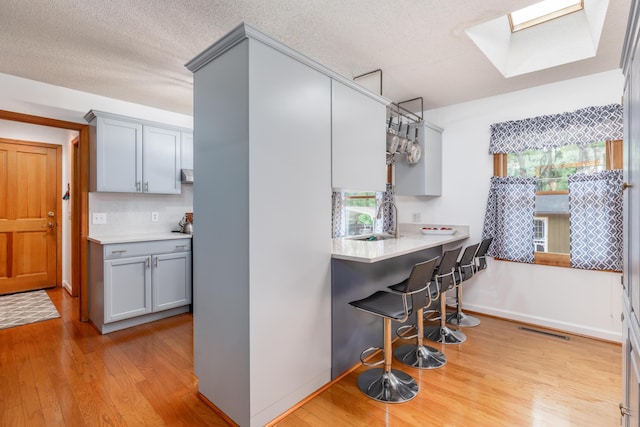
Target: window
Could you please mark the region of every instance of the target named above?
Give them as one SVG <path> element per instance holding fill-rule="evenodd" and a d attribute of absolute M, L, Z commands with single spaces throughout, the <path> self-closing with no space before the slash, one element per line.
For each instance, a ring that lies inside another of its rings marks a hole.
<path fill-rule="evenodd" d="M 547 235 L 548 223 L 548 217 L 534 217 L 534 250 L 537 252 L 547 252 L 547 241 L 548 233 Z"/>
<path fill-rule="evenodd" d="M 566 192 L 568 188 L 567 178 L 569 174 L 598 172 L 606 169 L 606 142 L 597 142 L 586 146 L 571 145 L 543 150 L 530 150 L 519 153 L 507 155 L 507 176 L 533 176 L 538 178 L 538 192 L 556 192 L 561 191 Z"/>
<path fill-rule="evenodd" d="M 511 31 L 516 32 L 569 14 L 583 9 L 583 0 L 545 0 L 540 2 L 513 12 L 508 15 Z"/>
<path fill-rule="evenodd" d="M 359 192 L 357 193 L 345 193 L 345 198 L 344 205 L 346 213 L 345 217 L 346 221 L 345 229 L 346 235 L 357 235 L 373 233 L 375 229 L 376 201 L 376 192 Z"/>
<path fill-rule="evenodd" d="M 584 146 L 573 145 L 542 150 L 528 150 L 521 153 L 494 154 L 494 176 L 532 176 L 537 178 L 536 204 L 534 222 L 534 233 L 535 263 L 540 264 L 570 267 L 569 212 L 569 198 L 567 176 L 572 174 L 591 173 L 611 169 L 622 169 L 622 140 L 599 142 Z"/>

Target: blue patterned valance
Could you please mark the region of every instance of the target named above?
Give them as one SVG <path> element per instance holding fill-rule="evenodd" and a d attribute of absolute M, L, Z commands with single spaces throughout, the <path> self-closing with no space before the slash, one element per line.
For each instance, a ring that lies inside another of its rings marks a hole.
<path fill-rule="evenodd" d="M 529 150 L 539 150 L 570 145 L 587 145 L 595 142 L 611 140 L 619 140 L 623 138 L 623 124 L 622 107 L 619 103 L 603 106 L 595 106 L 564 113 L 504 122 L 491 125 L 491 136 L 489 154 L 504 153 L 517 153 Z"/>

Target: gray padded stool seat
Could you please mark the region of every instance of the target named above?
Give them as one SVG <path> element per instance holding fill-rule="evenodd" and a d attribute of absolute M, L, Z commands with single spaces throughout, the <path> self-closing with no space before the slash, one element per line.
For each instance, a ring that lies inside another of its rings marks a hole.
<path fill-rule="evenodd" d="M 459 262 L 456 265 L 455 276 L 456 284 L 455 311 L 447 315 L 447 322 L 453 325 L 464 327 L 473 327 L 480 325 L 480 320 L 475 317 L 463 313 L 462 308 L 462 284 L 473 277 L 475 270 L 475 256 L 478 250 L 480 244 L 476 243 L 465 248 Z"/>
<path fill-rule="evenodd" d="M 425 328 L 425 338 L 437 342 L 445 344 L 460 344 L 466 340 L 466 336 L 461 332 L 446 326 L 446 292 L 456 286 L 455 272 L 457 260 L 462 248 L 456 248 L 445 252 L 442 256 L 440 264 L 435 273 L 434 278 L 439 293 L 440 305 L 439 326 L 433 326 Z"/>
<path fill-rule="evenodd" d="M 487 268 L 486 257 L 487 252 L 494 238 L 490 237 L 483 240 L 482 241 L 475 256 L 475 269 L 477 273 Z"/>
<path fill-rule="evenodd" d="M 401 294 L 383 291 L 378 291 L 366 298 L 348 303 L 356 308 L 383 318 L 384 329 L 383 360 L 375 363 L 368 363 L 364 361 L 365 355 L 380 348 L 369 348 L 363 351 L 360 357 L 364 365 L 371 366 L 385 365 L 383 368 L 370 369 L 359 375 L 357 382 L 359 389 L 367 396 L 378 401 L 389 403 L 401 403 L 412 399 L 418 394 L 418 384 L 411 376 L 399 370 L 391 369 L 392 361 L 392 344 L 391 340 L 392 330 L 392 321 L 405 322 L 415 309 L 423 307 L 426 297 L 426 285 L 434 268 L 430 260 L 413 266 L 410 276 L 404 283 L 404 288 Z"/>
<path fill-rule="evenodd" d="M 434 369 L 442 367 L 446 364 L 446 356 L 440 351 L 432 347 L 423 345 L 424 325 L 423 327 L 424 320 L 423 316 L 424 308 L 430 306 L 435 299 L 437 299 L 439 294 L 434 281 L 432 280 L 427 283 L 426 300 L 424 306 L 414 310 L 416 313 L 416 325 L 408 325 L 400 327 L 396 332 L 401 339 L 416 339 L 416 344 L 406 344 L 396 347 L 394 354 L 395 358 L 402 363 L 414 367 L 422 369 Z M 428 277 L 432 277 L 437 262 L 439 258 L 437 257 L 428 261 L 431 268 Z M 393 292 L 402 292 L 406 283 L 403 282 L 389 287 Z M 416 334 L 409 336 L 400 335 L 406 330 L 416 327 Z"/>

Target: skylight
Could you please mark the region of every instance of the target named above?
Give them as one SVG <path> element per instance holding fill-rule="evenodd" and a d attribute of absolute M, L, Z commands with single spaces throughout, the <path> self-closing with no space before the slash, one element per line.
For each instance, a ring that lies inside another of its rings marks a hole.
<path fill-rule="evenodd" d="M 511 31 L 516 32 L 548 21 L 583 9 L 583 0 L 545 0 L 540 2 L 508 14 Z"/>
<path fill-rule="evenodd" d="M 609 3 L 615 0 L 547 0 L 508 15 L 502 15 L 492 20 L 467 29 L 466 33 L 502 74 L 508 78 L 593 57 L 596 55 Z M 514 15 L 517 25 L 531 25 L 526 31 L 512 31 Z M 536 14 L 532 15 L 527 11 L 533 7 Z M 570 12 L 574 8 L 578 9 Z"/>

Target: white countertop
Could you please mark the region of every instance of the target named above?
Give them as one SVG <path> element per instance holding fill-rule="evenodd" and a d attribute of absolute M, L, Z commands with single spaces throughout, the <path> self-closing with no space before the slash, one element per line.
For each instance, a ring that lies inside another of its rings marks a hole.
<path fill-rule="evenodd" d="M 348 238 L 334 238 L 332 242 L 332 258 L 367 263 L 373 263 L 422 250 L 465 239 L 469 237 L 469 227 L 460 225 L 443 225 L 456 229 L 455 233 L 450 235 L 425 235 L 420 232 L 422 226 L 432 227 L 436 225 L 412 224 L 400 224 L 400 239 L 390 239 L 375 241 L 361 241 Z"/>
<path fill-rule="evenodd" d="M 161 232 L 159 233 L 145 233 L 121 235 L 95 235 L 87 237 L 89 241 L 103 245 L 108 244 L 128 243 L 137 242 L 164 240 L 168 240 L 192 238 L 192 235 L 178 232 Z"/>

